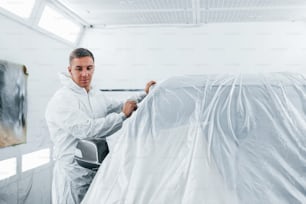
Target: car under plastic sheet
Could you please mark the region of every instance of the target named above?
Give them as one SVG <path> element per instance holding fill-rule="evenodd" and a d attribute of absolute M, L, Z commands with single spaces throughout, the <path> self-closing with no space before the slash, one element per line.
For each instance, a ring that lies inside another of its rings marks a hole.
<path fill-rule="evenodd" d="M 237 75 L 210 75 L 174 77 L 159 83 L 139 106 L 137 112 L 130 118 L 119 132 L 109 138 L 110 153 L 101 166 L 82 203 L 125 204 L 259 204 L 291 204 L 306 203 L 306 81 L 305 76 L 291 73 L 273 73 L 269 74 Z"/>

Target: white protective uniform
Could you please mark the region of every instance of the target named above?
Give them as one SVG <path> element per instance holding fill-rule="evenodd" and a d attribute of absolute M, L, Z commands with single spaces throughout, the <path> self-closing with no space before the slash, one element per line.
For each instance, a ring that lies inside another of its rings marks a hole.
<path fill-rule="evenodd" d="M 99 90 L 91 89 L 88 93 L 85 89 L 78 86 L 71 78 L 68 74 L 61 73 L 60 77 L 63 87 L 58 90 L 50 101 L 47 108 L 46 117 L 51 139 L 54 145 L 53 157 L 55 161 L 54 164 L 52 188 L 52 204 L 76 204 L 80 203 L 86 192 L 96 172 L 79 166 L 74 159 L 75 150 L 79 139 L 91 137 L 105 137 L 110 135 L 120 129 L 125 118 L 124 113 L 121 112 L 123 105 L 123 101 L 115 101 L 107 97 Z M 146 96 L 145 92 L 134 97 L 139 102 Z"/>

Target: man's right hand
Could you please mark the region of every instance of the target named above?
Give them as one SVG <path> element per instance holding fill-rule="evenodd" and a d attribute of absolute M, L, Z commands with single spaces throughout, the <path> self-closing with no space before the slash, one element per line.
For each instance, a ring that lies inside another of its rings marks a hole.
<path fill-rule="evenodd" d="M 134 101 L 126 101 L 124 105 L 122 111 L 125 115 L 127 118 L 131 116 L 132 112 L 137 109 L 137 103 Z"/>

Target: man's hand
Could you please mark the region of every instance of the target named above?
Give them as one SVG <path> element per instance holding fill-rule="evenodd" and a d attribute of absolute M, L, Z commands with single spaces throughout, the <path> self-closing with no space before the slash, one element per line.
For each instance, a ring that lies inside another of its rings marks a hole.
<path fill-rule="evenodd" d="M 149 91 L 149 90 L 152 85 L 156 84 L 156 82 L 152 80 L 153 81 L 151 81 L 146 84 L 145 91 L 148 95 Z"/>
<path fill-rule="evenodd" d="M 137 105 L 135 101 L 128 101 L 130 100 L 126 101 L 123 107 L 122 111 L 125 115 L 127 118 L 131 116 L 132 112 L 137 109 Z"/>

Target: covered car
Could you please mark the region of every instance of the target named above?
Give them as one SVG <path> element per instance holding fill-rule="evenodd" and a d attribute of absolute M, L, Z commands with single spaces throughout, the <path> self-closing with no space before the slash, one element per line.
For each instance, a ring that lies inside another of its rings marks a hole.
<path fill-rule="evenodd" d="M 108 156 L 101 166 L 82 203 L 125 204 L 197 204 L 201 203 L 210 204 L 263 204 L 267 203 L 290 204 L 306 203 L 306 81 L 303 75 L 288 73 L 273 73 L 271 74 L 236 75 L 209 75 L 173 77 L 158 84 L 142 103 L 137 111 L 121 130 L 109 138 L 110 152 Z"/>

